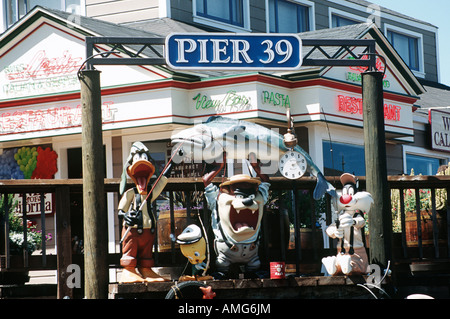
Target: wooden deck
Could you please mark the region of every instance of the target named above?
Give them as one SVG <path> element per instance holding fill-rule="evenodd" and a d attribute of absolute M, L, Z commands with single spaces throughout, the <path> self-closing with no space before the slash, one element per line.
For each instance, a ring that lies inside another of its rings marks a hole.
<path fill-rule="evenodd" d="M 0 194 L 54 193 L 57 209 L 55 214 L 58 251 L 56 255 L 51 255 L 48 250 L 44 255 L 20 256 L 10 254 L 7 245 L 6 220 L 0 229 L 3 233 L 0 239 L 0 274 L 22 270 L 37 271 L 56 271 L 58 280 L 56 284 L 46 285 L 18 284 L 14 286 L 0 285 L 0 298 L 33 298 L 46 295 L 48 290 L 52 298 L 56 287 L 57 298 L 83 298 L 83 288 L 70 289 L 66 284 L 67 268 L 70 264 L 79 265 L 83 271 L 84 263 L 83 255 L 66 253 L 71 250 L 69 197 L 71 193 L 82 193 L 82 180 L 0 180 Z M 314 241 L 309 249 L 303 249 L 300 244 L 294 249 L 273 249 L 266 242 L 262 247 L 262 258 L 266 263 L 271 260 L 286 260 L 286 264 L 298 265 L 297 274 L 284 280 L 256 279 L 241 279 L 219 280 L 208 282 L 220 299 L 251 298 L 289 299 L 294 298 L 369 298 L 373 297 L 364 287 L 358 286 L 365 282 L 362 277 L 325 277 L 305 271 L 301 268 L 309 263 L 320 263 L 322 254 L 331 255 L 332 251 L 320 252 L 321 246 Z M 413 293 L 428 293 L 437 298 L 450 298 L 450 202 L 447 198 L 447 205 L 444 232 L 433 226 L 434 245 L 423 245 L 420 236 L 417 247 L 406 246 L 405 234 L 401 233 L 401 240 L 393 242 L 392 267 L 393 272 L 392 282 L 394 289 L 407 291 Z M 109 298 L 164 298 L 176 282 L 146 284 L 127 284 L 109 283 Z M 433 194 L 435 189 L 444 188 L 450 193 L 450 176 L 388 176 L 390 189 L 415 189 L 430 188 Z M 294 182 L 288 182 L 280 178 L 271 178 L 271 190 L 277 192 L 294 188 L 300 190 L 313 190 L 316 181 L 310 177 L 304 177 Z M 201 180 L 193 178 L 175 178 L 170 180 L 166 188 L 167 192 L 180 191 L 188 193 L 203 187 Z M 185 265 L 186 261 L 181 254 L 174 251 L 154 254 L 157 267 L 176 267 Z M 120 179 L 105 179 L 105 192 L 117 193 Z M 118 268 L 120 255 L 119 251 L 107 255 L 109 268 Z M 294 223 L 301 221 L 304 216 L 300 214 L 300 209 L 295 208 Z M 202 216 L 205 225 L 209 225 L 209 213 L 204 211 Z M 423 222 L 419 218 L 416 225 L 421 229 Z M 360 184 L 363 189 L 366 179 L 360 178 Z M 394 293 L 393 297 L 403 298 L 403 294 Z M 299 228 L 295 229 L 295 238 L 299 237 Z M 331 220 L 327 210 L 327 225 Z M 405 219 L 404 207 L 400 216 Z M 338 183 L 330 177 L 329 182 Z M 41 208 L 41 217 L 45 214 Z"/>
<path fill-rule="evenodd" d="M 215 299 L 302 299 L 373 298 L 373 296 L 363 287 L 357 285 L 366 283 L 366 276 L 343 276 L 327 277 L 321 276 L 299 277 L 289 276 L 285 279 L 235 279 L 221 280 L 201 281 L 201 283 L 211 287 L 216 294 Z M 164 299 L 172 288 L 178 283 L 173 282 L 149 283 L 133 283 L 121 284 L 117 283 L 109 285 L 109 299 Z M 185 296 L 187 300 L 190 296 Z"/>

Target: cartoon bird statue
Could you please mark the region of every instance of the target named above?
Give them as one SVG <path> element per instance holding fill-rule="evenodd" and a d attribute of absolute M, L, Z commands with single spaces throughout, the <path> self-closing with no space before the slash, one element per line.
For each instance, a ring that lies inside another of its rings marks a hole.
<path fill-rule="evenodd" d="M 361 213 L 368 213 L 374 203 L 370 193 L 362 191 L 358 191 L 358 179 L 352 174 L 345 173 L 341 175 L 340 180 L 343 186 L 342 194 L 337 197 L 337 203 L 338 219 L 325 230 L 329 237 L 338 239 L 337 255 L 323 258 L 322 262 L 329 274 L 331 275 L 368 274 L 368 259 L 362 236 L 362 229 L 365 225 L 365 220 Z"/>
<path fill-rule="evenodd" d="M 119 216 L 123 217 L 122 244 L 122 256 L 120 260 L 121 267 L 124 267 L 121 278 L 121 282 L 125 283 L 130 282 L 144 282 L 163 281 L 165 280 L 152 270 L 154 263 L 152 251 L 155 237 L 155 233 L 156 219 L 154 215 L 150 204 L 157 198 L 164 188 L 167 182 L 173 164 L 169 163 L 158 179 L 149 187 L 150 180 L 155 171 L 155 167 L 150 161 L 150 153 L 147 147 L 141 142 L 135 142 L 132 146 L 128 157 L 124 166 L 120 187 L 121 200 L 118 205 L 118 212 Z M 136 186 L 125 191 L 127 180 L 127 175 L 131 178 Z"/>
<path fill-rule="evenodd" d="M 181 253 L 185 256 L 192 265 L 192 271 L 193 275 L 184 275 L 179 278 L 179 281 L 200 280 L 210 280 L 214 277 L 204 275 L 208 269 L 208 266 L 205 262 L 206 257 L 207 245 L 206 241 L 202 234 L 200 227 L 194 224 L 190 224 L 183 231 L 177 238 L 177 242 L 180 246 Z"/>

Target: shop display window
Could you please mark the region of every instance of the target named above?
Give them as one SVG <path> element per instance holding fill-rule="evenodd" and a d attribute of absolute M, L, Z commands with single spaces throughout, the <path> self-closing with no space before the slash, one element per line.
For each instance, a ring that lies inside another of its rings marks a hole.
<path fill-rule="evenodd" d="M 423 156 L 412 154 L 406 154 L 406 174 L 411 174 L 412 169 L 415 176 L 420 174 L 425 175 L 435 175 L 437 172 L 440 165 L 443 164 L 441 159 L 437 158 Z"/>
<path fill-rule="evenodd" d="M 67 149 L 67 156 L 68 178 L 73 179 L 71 178 L 76 178 L 78 179 L 83 178 L 82 173 L 82 149 L 83 148 L 80 147 L 76 148 L 71 148 Z M 106 161 L 105 159 L 104 171 L 105 177 L 106 175 Z M 104 153 L 104 157 L 106 160 L 106 150 L 104 146 L 103 148 Z"/>
<path fill-rule="evenodd" d="M 364 146 L 351 144 L 340 143 L 327 141 L 323 141 L 323 151 L 324 173 L 327 176 L 339 176 L 344 173 L 350 173 L 359 176 L 365 176 L 365 161 Z"/>

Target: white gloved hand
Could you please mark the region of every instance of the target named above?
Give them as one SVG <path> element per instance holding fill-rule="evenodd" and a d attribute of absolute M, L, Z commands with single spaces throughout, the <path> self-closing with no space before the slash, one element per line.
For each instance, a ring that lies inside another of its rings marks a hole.
<path fill-rule="evenodd" d="M 339 216 L 339 228 L 347 228 L 352 226 L 353 224 L 354 226 L 354 221 L 352 216 L 346 213 L 344 213 Z"/>
<path fill-rule="evenodd" d="M 334 235 L 336 238 L 340 238 L 340 239 L 344 237 L 344 229 L 339 227 L 340 228 L 336 228 L 335 232 L 334 230 Z"/>

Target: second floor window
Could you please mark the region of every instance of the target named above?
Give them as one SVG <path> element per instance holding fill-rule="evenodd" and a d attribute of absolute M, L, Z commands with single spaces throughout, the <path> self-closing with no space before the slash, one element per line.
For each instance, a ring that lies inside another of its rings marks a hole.
<path fill-rule="evenodd" d="M 390 42 L 411 70 L 420 71 L 419 56 L 419 42 L 418 38 L 413 37 L 389 30 L 387 32 L 387 37 Z"/>
<path fill-rule="evenodd" d="M 310 20 L 309 18 L 311 7 L 306 5 L 303 5 L 297 2 L 281 0 L 269 0 L 269 31 L 275 33 L 296 33 L 310 31 Z"/>
<path fill-rule="evenodd" d="M 339 27 L 356 24 L 358 23 L 360 23 L 354 20 L 337 15 L 332 14 L 332 27 Z"/>
<path fill-rule="evenodd" d="M 5 8 L 5 13 L 6 27 L 10 26 L 16 22 L 37 5 L 44 7 L 65 11 L 67 12 L 80 14 L 82 12 L 81 7 L 85 0 L 7 0 L 4 2 Z"/>
<path fill-rule="evenodd" d="M 199 16 L 215 20 L 234 25 L 242 27 L 244 26 L 243 4 L 243 0 L 196 0 L 196 14 Z"/>

